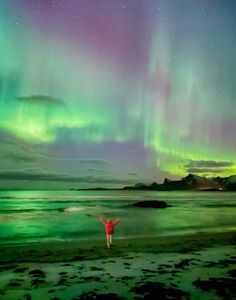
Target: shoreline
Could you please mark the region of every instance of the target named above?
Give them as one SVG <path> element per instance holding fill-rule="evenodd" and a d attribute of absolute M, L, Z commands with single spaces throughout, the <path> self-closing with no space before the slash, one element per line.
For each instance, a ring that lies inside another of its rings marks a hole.
<path fill-rule="evenodd" d="M 10 244 L 0 245 L 0 264 L 11 262 L 49 262 L 70 261 L 96 259 L 107 257 L 117 257 L 126 255 L 131 252 L 154 253 L 168 253 L 172 252 L 185 253 L 191 252 L 219 245 L 236 245 L 236 230 L 224 232 L 187 234 L 171 236 L 170 235 L 162 236 L 135 238 L 119 238 L 114 236 L 114 240 L 111 249 L 106 249 L 105 239 L 84 240 L 74 241 L 58 241 L 38 243 Z"/>

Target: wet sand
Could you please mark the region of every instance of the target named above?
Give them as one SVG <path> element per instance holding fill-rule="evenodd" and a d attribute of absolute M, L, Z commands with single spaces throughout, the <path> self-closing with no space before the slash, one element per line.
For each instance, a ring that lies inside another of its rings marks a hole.
<path fill-rule="evenodd" d="M 115 238 L 112 248 L 106 249 L 104 240 L 99 240 L 68 242 L 55 242 L 14 245 L 0 245 L 0 299 L 145 299 L 236 299 L 236 232 L 227 232 L 225 233 L 201 233 L 192 235 L 172 236 L 150 237 L 134 239 L 121 239 Z"/>

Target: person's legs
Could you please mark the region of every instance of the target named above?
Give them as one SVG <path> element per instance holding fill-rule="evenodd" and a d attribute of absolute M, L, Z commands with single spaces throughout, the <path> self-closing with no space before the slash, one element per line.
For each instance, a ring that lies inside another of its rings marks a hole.
<path fill-rule="evenodd" d="M 109 249 L 110 247 L 110 237 L 109 236 L 111 235 L 107 234 L 106 233 L 107 246 Z"/>
<path fill-rule="evenodd" d="M 109 243 L 111 247 L 112 244 L 112 234 L 110 234 L 109 237 Z"/>

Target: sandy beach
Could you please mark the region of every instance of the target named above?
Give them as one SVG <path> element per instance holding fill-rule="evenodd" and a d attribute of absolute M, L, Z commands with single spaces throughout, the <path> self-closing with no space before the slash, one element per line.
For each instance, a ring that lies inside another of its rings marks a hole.
<path fill-rule="evenodd" d="M 64 242 L 37 243 L 17 245 L 0 245 L 0 299 L 7 299 L 150 299 L 234 299 L 236 295 L 236 232 L 227 232 L 225 233 L 200 233 L 192 235 L 152 237 L 133 239 L 115 239 L 112 248 L 106 249 L 104 240 Z"/>

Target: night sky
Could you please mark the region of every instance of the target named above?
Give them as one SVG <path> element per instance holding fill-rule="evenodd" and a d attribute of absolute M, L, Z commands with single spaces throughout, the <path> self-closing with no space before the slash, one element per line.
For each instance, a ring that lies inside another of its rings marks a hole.
<path fill-rule="evenodd" d="M 126 0 L 1 0 L 0 6 L 0 188 L 36 188 L 117 187 L 138 183 L 162 182 L 165 177 L 173 179 L 181 178 L 190 173 L 202 176 L 228 176 L 236 173 L 236 6 L 235 0 Z"/>

